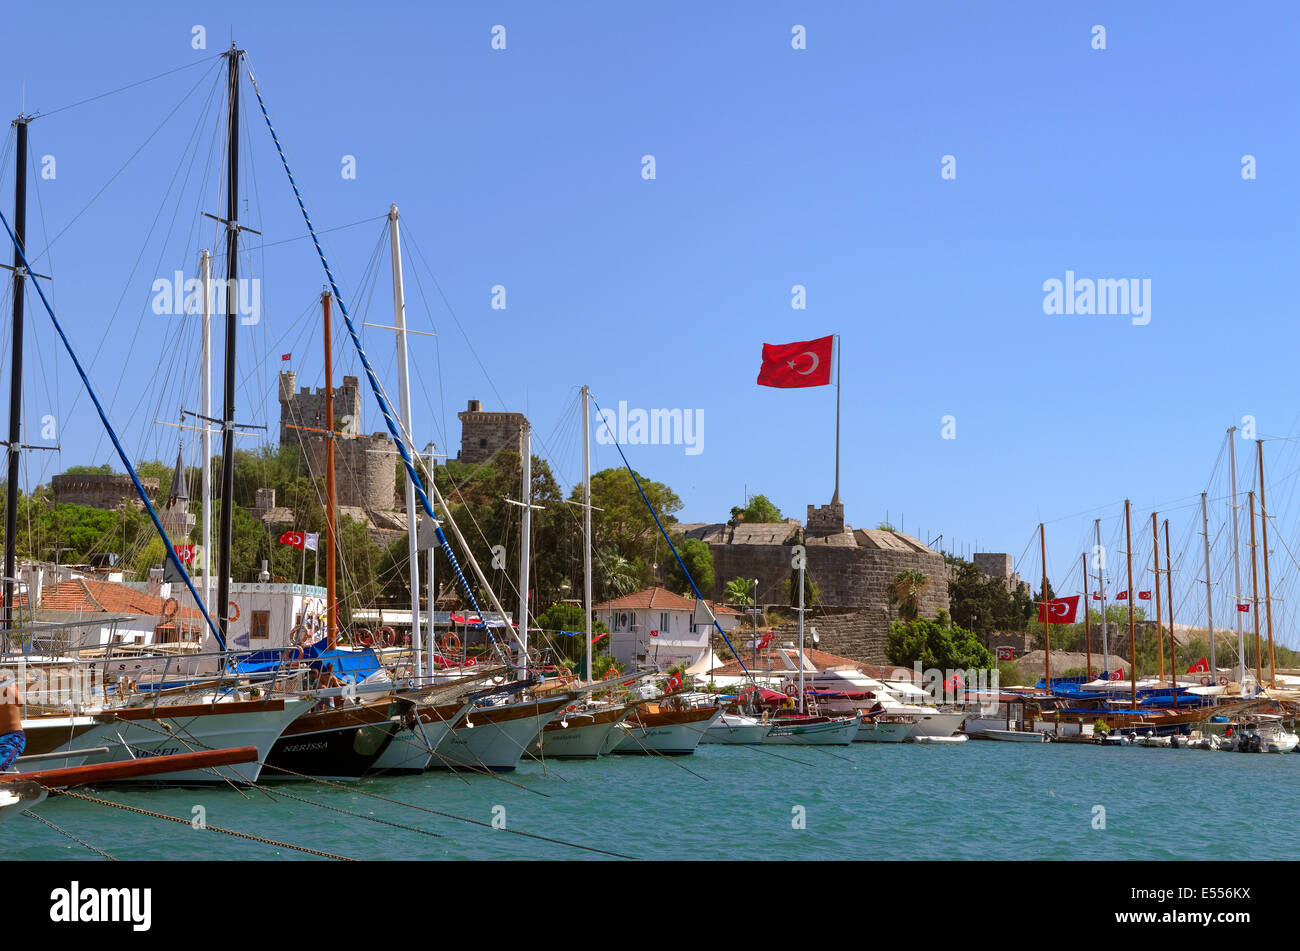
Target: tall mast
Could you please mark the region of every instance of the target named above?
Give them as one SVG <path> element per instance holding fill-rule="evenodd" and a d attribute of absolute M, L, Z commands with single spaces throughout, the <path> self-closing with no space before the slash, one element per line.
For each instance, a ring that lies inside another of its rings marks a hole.
<path fill-rule="evenodd" d="M 232 524 L 232 511 L 234 503 L 234 412 L 236 381 L 236 368 L 238 227 L 239 63 L 242 53 L 233 45 L 225 55 L 228 59 L 227 160 L 226 260 L 225 315 L 224 396 L 222 422 L 222 477 L 219 525 L 218 626 L 223 641 L 229 643 Z"/>
<path fill-rule="evenodd" d="M 805 710 L 805 646 L 804 603 L 804 580 L 805 570 L 804 561 L 802 557 L 799 561 L 798 581 L 799 587 L 798 611 L 799 647 L 799 713 L 803 714 Z"/>
<path fill-rule="evenodd" d="M 435 647 L 435 627 L 434 623 L 436 602 L 435 564 L 436 546 L 431 546 L 427 553 L 427 563 L 426 578 L 428 607 L 427 612 L 427 656 L 430 662 L 428 668 L 433 669 L 433 654 Z M 430 484 L 434 483 L 436 464 L 436 446 L 431 443 L 429 447 L 429 457 L 428 476 Z"/>
<path fill-rule="evenodd" d="M 835 337 L 836 365 L 836 438 L 835 461 L 835 488 L 832 503 L 840 503 L 840 401 L 841 389 L 840 356 L 841 347 L 840 338 L 838 333 Z"/>
<path fill-rule="evenodd" d="M 389 216 L 393 288 L 399 393 L 398 398 L 402 427 L 408 438 L 413 433 L 408 374 L 408 361 L 398 207 L 390 203 Z M 415 651 L 415 671 L 417 678 L 424 675 L 423 641 L 419 605 L 419 568 L 417 528 L 417 512 L 414 481 L 407 477 L 405 496 L 408 527 L 408 557 L 410 569 L 410 578 L 412 629 L 412 641 Z"/>
<path fill-rule="evenodd" d="M 1051 690 L 1051 663 L 1050 652 L 1051 648 L 1050 639 L 1051 609 L 1047 593 L 1047 574 L 1044 524 L 1040 523 L 1041 558 L 1042 564 L 1042 582 L 1041 593 L 1043 608 L 1045 643 L 1045 687 L 1049 694 Z"/>
<path fill-rule="evenodd" d="M 521 499 L 522 503 L 520 564 L 519 573 L 519 621 L 521 645 L 520 670 L 522 676 L 527 677 L 529 668 L 527 651 L 528 641 L 531 541 L 531 512 L 532 508 L 531 483 L 531 440 L 530 425 L 525 419 L 520 433 L 521 467 Z"/>
<path fill-rule="evenodd" d="M 592 663 L 592 558 L 590 440 L 589 405 L 590 400 L 588 387 L 584 385 L 581 393 L 582 411 L 583 445 L 582 450 L 583 468 L 584 558 L 584 618 L 586 641 L 586 678 L 589 682 L 593 680 Z"/>
<path fill-rule="evenodd" d="M 1236 426 L 1228 428 L 1227 435 L 1229 445 L 1231 492 L 1234 576 L 1235 580 L 1234 597 L 1234 613 L 1237 627 L 1239 666 L 1238 683 L 1244 685 L 1245 661 L 1243 627 L 1240 608 L 1241 598 L 1241 569 L 1240 564 L 1236 468 L 1235 461 L 1235 436 Z"/>
<path fill-rule="evenodd" d="M 1130 665 L 1131 693 L 1133 712 L 1137 712 L 1136 685 L 1136 663 L 1134 611 L 1133 606 L 1134 596 L 1132 574 L 1132 555 L 1130 502 L 1126 498 L 1125 507 L 1126 555 L 1128 580 L 1127 601 L 1130 637 Z"/>
<path fill-rule="evenodd" d="M 1251 561 L 1252 605 L 1253 624 L 1256 658 L 1256 692 L 1262 689 L 1262 655 L 1259 624 L 1259 604 L 1256 547 L 1254 492 L 1248 492 L 1249 508 L 1249 514 L 1251 521 Z"/>
<path fill-rule="evenodd" d="M 1176 641 L 1174 633 L 1174 604 L 1172 596 L 1172 577 L 1168 518 L 1164 523 L 1166 566 L 1166 590 L 1170 628 L 1170 657 L 1171 685 L 1176 691 L 1177 687 L 1177 674 Z"/>
<path fill-rule="evenodd" d="M 1154 590 L 1157 614 L 1158 674 L 1158 680 L 1163 683 L 1164 671 L 1163 636 L 1162 627 L 1162 601 L 1160 589 L 1160 568 L 1157 514 L 1153 512 L 1151 518 L 1153 545 L 1153 554 Z"/>
<path fill-rule="evenodd" d="M 201 506 L 202 590 L 205 610 L 211 611 L 211 521 L 210 517 L 211 497 L 211 416 L 212 412 L 211 361 L 211 305 L 210 296 L 211 274 L 211 253 L 205 248 L 201 253 L 200 265 L 202 289 L 201 316 L 201 370 L 200 391 L 202 429 L 201 436 L 202 463 L 201 470 Z"/>
<path fill-rule="evenodd" d="M 326 427 L 325 445 L 326 517 L 326 622 L 327 644 L 330 649 L 336 648 L 338 635 L 338 611 L 336 587 L 336 543 L 335 432 L 332 369 L 331 295 L 327 287 L 321 294 L 323 323 Z"/>
<path fill-rule="evenodd" d="M 1096 543 L 1097 571 L 1098 587 L 1100 594 L 1103 662 L 1102 663 L 1103 670 L 1109 677 L 1109 660 L 1108 627 L 1105 583 L 1104 578 L 1104 550 L 1101 545 L 1100 518 L 1094 520 Z"/>
<path fill-rule="evenodd" d="M 1216 641 L 1212 613 L 1212 592 L 1210 572 L 1210 549 L 1208 531 L 1207 500 L 1207 493 L 1201 493 L 1201 502 L 1203 526 L 1207 622 L 1209 641 L 1211 676 L 1212 682 L 1217 682 Z"/>
<path fill-rule="evenodd" d="M 21 431 L 23 348 L 24 292 L 26 273 L 23 268 L 23 257 L 25 253 L 26 209 L 26 181 L 29 116 L 19 115 L 13 123 L 16 128 L 16 168 L 13 229 L 15 244 L 13 256 L 13 280 L 10 397 L 5 524 L 4 579 L 3 583 L 5 626 L 11 628 L 17 626 L 14 580 L 17 574 L 16 549 L 18 532 L 17 515 L 19 484 L 19 457 L 21 450 Z"/>
<path fill-rule="evenodd" d="M 1088 584 L 1087 553 L 1081 553 L 1081 564 L 1083 580 L 1083 598 L 1085 610 L 1084 629 L 1084 635 L 1087 659 L 1086 664 L 1087 679 L 1092 679 L 1091 642 L 1089 618 L 1090 614 Z"/>
<path fill-rule="evenodd" d="M 1263 558 L 1265 585 L 1265 604 L 1270 663 L 1269 684 L 1273 683 L 1276 677 L 1273 626 L 1271 607 L 1271 587 L 1267 521 L 1268 515 L 1266 505 L 1262 440 L 1256 442 L 1259 470 L 1259 489 L 1261 540 L 1263 551 Z"/>

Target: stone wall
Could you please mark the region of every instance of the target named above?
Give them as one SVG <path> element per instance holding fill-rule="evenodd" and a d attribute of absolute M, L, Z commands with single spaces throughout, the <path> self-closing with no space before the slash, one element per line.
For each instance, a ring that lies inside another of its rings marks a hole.
<path fill-rule="evenodd" d="M 60 474 L 52 477 L 51 482 L 55 504 L 74 504 L 109 510 L 118 508 L 124 501 L 138 508 L 144 508 L 130 477 L 124 474 Z M 141 484 L 152 500 L 157 497 L 160 481 L 155 478 L 140 478 Z"/>
<path fill-rule="evenodd" d="M 816 649 L 867 664 L 880 665 L 887 664 L 888 623 L 879 609 L 842 614 L 809 615 L 805 622 L 805 647 L 813 647 L 810 630 L 815 629 L 819 639 Z M 789 643 L 798 644 L 798 621 L 789 621 L 774 628 L 774 643 L 782 645 Z"/>
<path fill-rule="evenodd" d="M 296 446 L 313 434 L 293 427 L 297 426 L 328 430 L 332 428 L 325 416 L 325 387 L 314 388 L 304 387 L 295 393 L 296 373 L 282 370 L 279 375 L 278 398 L 281 406 L 280 421 L 280 446 Z M 334 404 L 333 409 L 335 420 L 347 419 L 348 423 L 342 431 L 358 434 L 361 420 L 361 400 L 358 377 L 344 376 L 342 386 L 334 388 Z"/>
<path fill-rule="evenodd" d="M 396 466 L 398 458 L 395 445 L 385 432 L 371 435 L 337 440 L 335 444 L 335 484 L 337 504 L 341 507 L 353 507 L 374 511 L 389 511 L 396 507 Z M 325 439 L 314 439 L 306 442 L 309 464 L 314 475 L 323 475 L 325 468 Z"/>
<path fill-rule="evenodd" d="M 457 456 L 458 461 L 466 463 L 478 463 L 486 461 L 503 448 L 518 452 L 521 445 L 521 435 L 527 419 L 523 414 L 512 412 L 485 412 L 481 410 L 481 400 L 469 400 L 466 411 L 457 413 L 462 425 L 461 446 Z"/>

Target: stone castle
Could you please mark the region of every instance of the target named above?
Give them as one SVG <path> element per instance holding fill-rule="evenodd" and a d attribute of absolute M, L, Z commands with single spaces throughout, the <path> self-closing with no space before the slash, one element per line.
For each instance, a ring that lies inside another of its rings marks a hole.
<path fill-rule="evenodd" d="M 684 524 L 677 526 L 686 536 L 706 542 L 714 559 L 715 584 L 708 596 L 720 597 L 726 582 L 734 578 L 757 579 L 759 604 L 787 605 L 788 583 L 792 577 L 791 548 L 802 535 L 807 554 L 807 571 L 818 592 L 817 617 L 809 622 L 817 626 L 823 649 L 869 663 L 886 663 L 887 630 L 897 611 L 889 605 L 888 586 L 902 569 L 917 569 L 929 579 L 920 604 L 921 617 L 932 617 L 949 607 L 947 583 L 953 571 L 940 553 L 913 537 L 900 532 L 875 529 L 855 529 L 845 524 L 842 502 L 836 501 L 824 506 L 808 506 L 804 525 L 792 518 L 778 523 Z M 1012 591 L 1023 582 L 1012 573 L 1010 555 L 983 553 L 975 556 L 975 563 L 984 574 L 1002 579 Z"/>
<path fill-rule="evenodd" d="M 457 413 L 462 425 L 461 446 L 457 456 L 457 461 L 470 464 L 485 462 L 499 451 L 505 449 L 519 452 L 522 433 L 527 422 L 523 414 L 515 412 L 484 412 L 480 400 L 468 400 L 467 410 Z"/>

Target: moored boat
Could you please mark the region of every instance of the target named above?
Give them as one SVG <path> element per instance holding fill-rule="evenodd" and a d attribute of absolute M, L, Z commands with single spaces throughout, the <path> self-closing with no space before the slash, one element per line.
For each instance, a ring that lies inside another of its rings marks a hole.
<path fill-rule="evenodd" d="M 853 742 L 859 731 L 859 719 L 855 714 L 847 717 L 830 717 L 814 716 L 778 718 L 773 729 L 764 739 L 764 744 L 779 745 L 847 745 Z"/>

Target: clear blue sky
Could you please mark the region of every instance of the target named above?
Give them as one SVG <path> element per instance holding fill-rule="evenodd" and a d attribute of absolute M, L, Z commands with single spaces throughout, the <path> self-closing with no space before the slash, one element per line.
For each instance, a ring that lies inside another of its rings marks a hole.
<path fill-rule="evenodd" d="M 248 53 L 319 228 L 379 217 L 393 201 L 466 332 L 463 336 L 409 247 L 406 286 L 412 327 L 436 326 L 440 338 L 416 340 L 416 439 L 456 445 L 464 400 L 529 413 L 564 482 L 578 478 L 574 387 L 588 382 L 602 405 L 703 410 L 704 452 L 688 456 L 680 446 L 633 446 L 632 465 L 680 493 L 683 520 L 723 520 L 747 490 L 766 493 L 789 515 L 832 494 L 834 391 L 757 388 L 761 343 L 843 335 L 843 491 L 849 523 L 869 527 L 888 515 L 906 530 L 1021 556 L 1037 524 L 1089 510 L 1133 497 L 1138 513 L 1204 489 L 1225 428 L 1252 413 L 1262 433 L 1294 434 L 1298 146 L 1294 102 L 1300 9 L 1291 4 L 1146 6 L 1118 3 L 718 4 L 322 3 L 65 4 L 9 10 L 0 83 L 9 112 L 52 110 L 222 51 L 232 34 Z M 195 386 L 195 334 L 149 312 L 151 281 L 192 264 L 215 231 L 197 212 L 222 212 L 209 63 L 33 123 L 32 152 L 57 157 L 57 179 L 40 181 L 29 241 L 37 249 L 68 225 L 197 82 L 197 91 L 42 258 L 56 275 L 56 300 L 133 450 L 145 457 L 174 455 L 176 432 L 157 426 Z M 278 354 L 292 349 L 301 384 L 321 384 L 314 304 L 322 278 L 300 219 L 259 114 L 246 111 L 246 222 L 273 245 L 250 256 L 264 282 L 264 324 L 241 330 L 240 420 L 275 424 Z M 42 316 L 32 305 L 28 426 L 49 405 L 62 422 L 62 455 L 29 460 L 29 482 L 73 463 L 109 461 L 109 449 L 76 389 Z M 1043 314 L 1043 282 L 1070 269 L 1082 277 L 1150 279 L 1151 321 Z M 329 233 L 327 246 L 353 309 L 380 324 L 392 321 L 387 253 L 368 271 L 382 221 Z M 1064 570 L 1092 516 L 1063 521 L 1048 561 Z M 370 329 L 366 346 L 395 391 L 391 335 Z M 807 286 L 807 311 L 790 308 L 791 285 Z M 207 27 L 207 51 L 191 50 L 192 25 Z M 490 308 L 492 285 L 507 287 L 507 310 Z M 1241 179 L 1244 154 L 1257 157 L 1258 180 Z M 807 50 L 791 49 L 793 25 L 807 27 Z M 942 156 L 956 156 L 956 180 L 940 179 Z M 357 179 L 341 178 L 342 155 L 356 156 Z M 490 48 L 495 24 L 506 26 L 507 50 Z M 645 153 L 656 156 L 657 180 L 640 176 Z M 940 438 L 944 415 L 956 416 L 957 439 Z M 1107 50 L 1092 49 L 1093 25 L 1105 26 Z M 616 465 L 613 449 L 598 446 L 596 466 Z M 383 428 L 370 399 L 366 431 Z M 0 182 L 8 215 L 12 170 Z M 178 167 L 186 186 L 166 192 Z"/>

